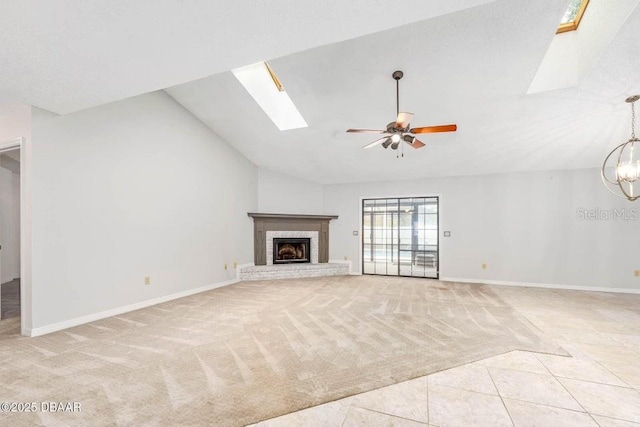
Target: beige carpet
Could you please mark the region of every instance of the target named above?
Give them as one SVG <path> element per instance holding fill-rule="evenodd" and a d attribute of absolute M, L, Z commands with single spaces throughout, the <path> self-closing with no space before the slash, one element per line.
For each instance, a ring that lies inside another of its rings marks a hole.
<path fill-rule="evenodd" d="M 5 336 L 0 343 L 0 400 L 21 402 L 60 401 L 81 402 L 82 413 L 62 413 L 4 414 L 0 420 L 1 425 L 39 424 L 102 425 L 201 425 L 234 426 L 247 424 L 516 349 L 567 355 L 561 348 L 539 336 L 536 329 L 486 286 L 439 282 L 430 280 L 361 276 L 241 283 L 33 339 Z"/>

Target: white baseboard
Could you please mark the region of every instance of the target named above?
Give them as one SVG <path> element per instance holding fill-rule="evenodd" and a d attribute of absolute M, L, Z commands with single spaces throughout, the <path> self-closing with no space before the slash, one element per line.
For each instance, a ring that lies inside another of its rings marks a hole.
<path fill-rule="evenodd" d="M 239 282 L 238 278 L 225 281 L 160 297 L 104 311 L 75 318 L 61 322 L 36 328 L 26 331 L 28 336 L 33 337 L 39 336 L 98 320 L 122 314 L 165 302 L 218 288 Z"/>
<path fill-rule="evenodd" d="M 442 281 L 484 284 L 502 286 L 509 286 L 528 287 L 554 289 L 569 290 L 618 293 L 640 294 L 640 289 L 624 288 L 597 287 L 569 285 L 553 284 L 537 283 L 523 282 L 505 281 L 478 279 L 454 278 L 448 278 L 442 277 L 438 280 Z"/>

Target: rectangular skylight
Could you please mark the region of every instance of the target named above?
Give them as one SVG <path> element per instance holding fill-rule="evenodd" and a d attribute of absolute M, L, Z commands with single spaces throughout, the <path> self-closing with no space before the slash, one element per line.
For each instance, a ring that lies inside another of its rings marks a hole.
<path fill-rule="evenodd" d="M 273 72 L 264 61 L 232 70 L 234 75 L 263 110 L 281 131 L 309 127 L 293 102 L 288 95 Z"/>
<path fill-rule="evenodd" d="M 583 15 L 590 0 L 570 0 L 568 8 L 563 16 L 558 29 L 557 32 L 558 33 L 577 30 Z"/>

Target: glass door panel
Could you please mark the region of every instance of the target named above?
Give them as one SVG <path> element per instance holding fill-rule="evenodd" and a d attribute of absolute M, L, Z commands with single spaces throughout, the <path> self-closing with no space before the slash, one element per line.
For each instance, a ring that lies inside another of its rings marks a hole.
<path fill-rule="evenodd" d="M 362 203 L 363 227 L 362 242 L 363 240 L 362 267 L 363 274 L 392 275 L 438 278 L 439 245 L 438 247 L 438 197 L 366 199 Z"/>
<path fill-rule="evenodd" d="M 375 201 L 371 200 L 365 200 L 363 203 L 363 228 L 362 232 L 363 246 L 363 252 L 362 256 L 363 266 L 363 274 L 375 274 L 375 264 L 373 263 L 374 257 L 374 225 L 373 212 L 375 204 Z"/>

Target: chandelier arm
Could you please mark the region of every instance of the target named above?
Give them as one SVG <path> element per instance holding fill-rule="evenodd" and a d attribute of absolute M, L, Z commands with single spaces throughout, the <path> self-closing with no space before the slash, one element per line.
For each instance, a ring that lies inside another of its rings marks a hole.
<path fill-rule="evenodd" d="M 631 201 L 633 201 L 633 200 L 638 197 L 632 195 L 627 192 L 622 184 L 619 181 L 618 186 L 622 192 L 625 198 Z M 633 192 L 633 184 L 631 183 L 629 183 L 630 188 L 632 191 L 630 192 Z"/>
<path fill-rule="evenodd" d="M 601 174 L 602 181 L 604 185 L 605 188 L 612 194 L 618 197 L 626 199 L 626 197 L 622 195 L 617 192 L 613 191 L 608 184 L 608 180 Z M 615 185 L 618 186 L 617 182 Z"/>
<path fill-rule="evenodd" d="M 623 146 L 627 144 L 627 142 L 621 144 L 612 150 L 605 159 L 602 166 L 601 171 L 602 178 L 611 184 L 616 185 L 618 185 L 618 180 L 614 181 L 612 181 L 606 176 L 605 169 L 609 160 L 614 154 L 617 150 L 621 149 Z M 617 176 L 617 171 L 616 173 L 616 178 Z"/>
<path fill-rule="evenodd" d="M 619 167 L 622 162 L 622 157 L 624 153 L 624 150 L 629 141 L 628 141 L 623 144 L 622 143 L 622 147 L 619 152 L 617 157 L 616 168 L 616 181 L 620 184 Z"/>
<path fill-rule="evenodd" d="M 608 191 L 617 196 L 632 201 L 640 199 L 640 194 L 636 194 L 634 185 L 640 177 L 640 160 L 634 160 L 634 153 L 635 143 L 640 140 L 636 139 L 635 127 L 636 121 L 635 106 L 635 102 L 640 100 L 640 95 L 634 95 L 629 97 L 624 101 L 631 104 L 631 138 L 611 151 L 604 160 L 601 170 L 601 177 L 603 184 Z M 615 182 L 610 179 L 607 175 L 606 169 L 613 156 L 617 160 L 613 167 L 615 175 Z M 629 149 L 629 160 L 624 162 L 623 159 L 627 145 Z M 617 187 L 614 192 L 614 185 Z"/>

